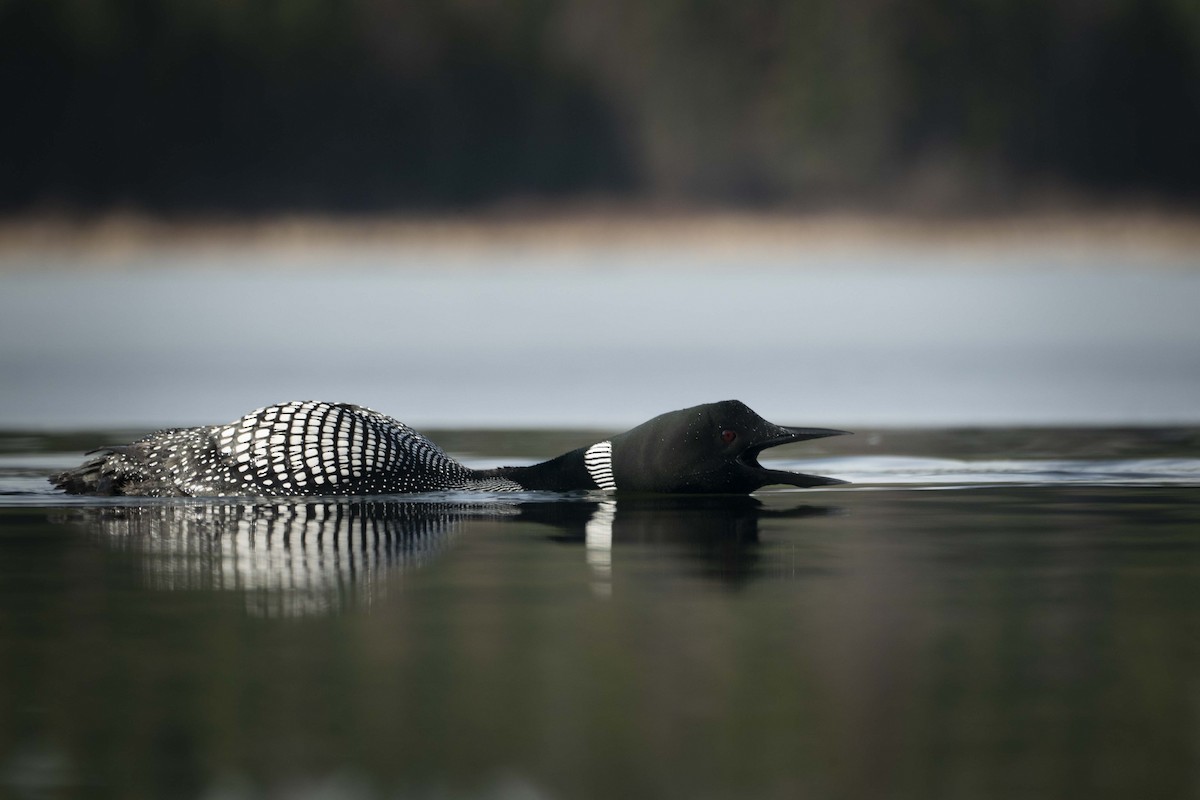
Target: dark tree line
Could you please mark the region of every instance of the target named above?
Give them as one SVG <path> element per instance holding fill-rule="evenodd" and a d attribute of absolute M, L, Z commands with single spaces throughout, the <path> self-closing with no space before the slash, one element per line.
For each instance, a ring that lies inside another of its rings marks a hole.
<path fill-rule="evenodd" d="M 1190 202 L 1200 195 L 1200 7 L 1192 0 L 1007 0 L 741 0 L 513 0 L 504 3 L 479 0 L 0 0 L 0 78 L 7 120 L 0 126 L 0 208 L 13 211 L 52 207 L 92 210 L 129 206 L 164 212 L 359 211 L 470 206 L 506 200 L 601 196 L 631 200 L 770 205 L 939 202 L 983 207 L 1015 203 L 1045 185 L 1105 196 L 1135 194 Z"/>

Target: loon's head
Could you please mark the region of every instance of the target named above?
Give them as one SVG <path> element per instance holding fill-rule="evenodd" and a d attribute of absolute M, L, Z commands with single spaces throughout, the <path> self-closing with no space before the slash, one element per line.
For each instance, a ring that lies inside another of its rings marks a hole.
<path fill-rule="evenodd" d="M 749 493 L 767 485 L 780 484 L 805 487 L 845 483 L 837 479 L 764 468 L 757 459 L 763 450 L 780 445 L 847 433 L 839 430 L 783 427 L 765 420 L 739 400 L 728 400 L 665 413 L 611 439 L 612 465 L 616 487 L 623 491 L 681 493 Z"/>

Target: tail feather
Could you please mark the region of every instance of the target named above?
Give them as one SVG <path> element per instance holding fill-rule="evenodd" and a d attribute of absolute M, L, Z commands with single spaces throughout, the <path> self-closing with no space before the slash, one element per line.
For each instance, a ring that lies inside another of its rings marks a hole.
<path fill-rule="evenodd" d="M 148 455 L 147 443 L 153 444 L 162 438 L 175 435 L 177 431 L 169 430 L 128 445 L 107 447 L 92 451 L 85 455 L 101 454 L 77 467 L 49 476 L 50 483 L 70 494 L 101 496 L 153 496 L 157 497 L 180 496 L 186 494 L 168 475 L 164 479 L 164 470 L 147 463 Z"/>
<path fill-rule="evenodd" d="M 100 457 L 92 459 L 72 469 L 50 475 L 49 479 L 52 484 L 70 494 L 113 496 L 125 494 L 122 488 L 124 482 L 122 473 L 117 469 L 115 463 L 123 459 L 123 454 L 109 449 L 90 451 L 90 453 L 105 452 Z"/>

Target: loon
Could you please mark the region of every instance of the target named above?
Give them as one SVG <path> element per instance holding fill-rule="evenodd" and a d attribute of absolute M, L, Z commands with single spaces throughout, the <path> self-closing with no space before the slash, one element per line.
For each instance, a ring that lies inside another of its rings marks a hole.
<path fill-rule="evenodd" d="M 271 496 L 338 496 L 438 492 L 456 490 L 488 492 L 601 490 L 606 492 L 747 494 L 772 483 L 806 487 L 844 483 L 837 479 L 763 468 L 756 459 L 764 449 L 784 444 L 846 433 L 832 429 L 784 427 L 768 422 L 738 400 L 728 400 L 665 413 L 623 433 L 538 464 L 475 470 L 461 464 L 424 436 L 395 419 L 361 406 L 308 401 L 268 405 L 226 425 L 161 430 L 127 445 L 91 451 L 103 454 L 76 468 L 50 476 L 51 483 L 71 494 L 166 497 Z"/>

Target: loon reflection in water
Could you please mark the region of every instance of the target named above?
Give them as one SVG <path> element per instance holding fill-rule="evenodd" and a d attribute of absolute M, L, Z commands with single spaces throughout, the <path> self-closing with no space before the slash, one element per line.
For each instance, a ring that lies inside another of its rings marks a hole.
<path fill-rule="evenodd" d="M 202 503 L 88 507 L 67 511 L 61 519 L 103 535 L 109 543 L 141 553 L 144 576 L 150 588 L 162 590 L 228 590 L 242 593 L 251 614 L 274 617 L 325 614 L 372 606 L 385 596 L 390 580 L 407 571 L 421 567 L 453 546 L 454 539 L 470 523 L 531 524 L 550 527 L 547 541 L 583 547 L 594 592 L 609 595 L 614 577 L 612 552 L 615 545 L 660 547 L 680 558 L 684 571 L 736 587 L 759 575 L 759 519 L 774 517 L 802 517 L 829 513 L 828 509 L 810 506 L 778 510 L 765 508 L 758 499 L 745 497 L 629 497 L 601 501 L 452 503 L 392 500 L 255 504 Z"/>
<path fill-rule="evenodd" d="M 664 413 L 626 432 L 538 464 L 477 470 L 465 467 L 424 436 L 395 419 L 356 405 L 296 401 L 261 408 L 227 425 L 159 431 L 130 444 L 107 448 L 102 455 L 76 468 L 50 477 L 53 484 L 72 494 L 148 496 L 337 496 L 433 492 L 452 490 L 499 492 L 601 490 L 606 492 L 747 494 L 772 483 L 803 487 L 839 484 L 841 480 L 764 468 L 757 460 L 763 450 L 784 444 L 843 434 L 832 429 L 783 427 L 767 421 L 739 401 L 731 400 Z"/>

